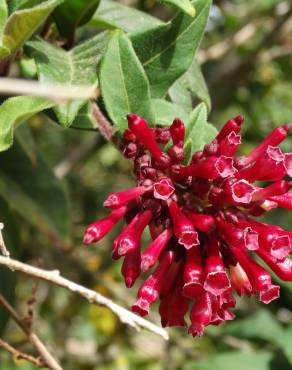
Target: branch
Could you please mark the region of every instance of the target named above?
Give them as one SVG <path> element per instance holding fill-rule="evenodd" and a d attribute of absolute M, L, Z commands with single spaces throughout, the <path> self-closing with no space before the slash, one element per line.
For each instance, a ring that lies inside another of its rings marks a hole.
<path fill-rule="evenodd" d="M 209 90 L 214 92 L 212 98 L 213 106 L 213 110 L 224 104 L 226 105 L 233 95 L 234 94 L 226 94 L 226 92 L 235 92 L 237 88 L 248 76 L 255 66 L 259 56 L 266 47 L 271 45 L 278 36 L 285 25 L 292 15 L 292 5 L 287 10 L 287 11 L 274 21 L 272 26 L 269 30 L 256 45 L 252 51 L 248 55 L 237 60 L 231 59 L 230 62 L 224 60 L 220 67 L 217 69 L 213 79 L 209 83 Z"/>
<path fill-rule="evenodd" d="M 100 109 L 96 103 L 92 103 L 92 113 L 97 123 L 98 127 L 99 130 L 101 134 L 107 141 L 111 141 L 113 138 L 114 132 L 114 128 L 102 113 Z"/>
<path fill-rule="evenodd" d="M 34 81 L 21 79 L 9 78 L 0 78 L 0 95 L 31 95 L 35 96 L 42 97 L 52 100 L 58 103 L 63 102 L 74 100 L 83 100 L 96 99 L 98 96 L 98 88 L 95 86 L 79 86 L 75 85 L 73 86 L 51 85 Z"/>
<path fill-rule="evenodd" d="M 32 344 L 43 360 L 48 368 L 52 370 L 63 370 L 61 366 L 57 362 L 54 357 L 53 357 L 39 338 L 35 333 L 31 332 L 21 319 L 18 314 L 14 309 L 0 293 L 0 303 L 6 310 L 10 316 L 27 336 L 28 340 Z M 9 260 L 11 259 L 6 257 L 0 257 Z"/>
<path fill-rule="evenodd" d="M 89 289 L 67 279 L 61 276 L 59 271 L 57 270 L 50 271 L 37 268 L 10 258 L 0 256 L 0 264 L 14 270 L 22 272 L 27 275 L 37 278 L 67 289 L 78 294 L 86 299 L 91 303 L 107 307 L 108 308 L 117 315 L 120 321 L 138 330 L 144 328 L 161 336 L 167 341 L 169 338 L 167 331 L 152 323 L 140 317 L 115 303 L 111 300 L 98 293 L 93 290 Z"/>
<path fill-rule="evenodd" d="M 7 249 L 2 235 L 2 231 L 4 227 L 4 224 L 0 222 L 0 252 L 4 255 L 2 256 L 9 257 L 10 257 L 10 253 Z"/>
<path fill-rule="evenodd" d="M 254 36 L 257 30 L 257 26 L 251 23 L 249 23 L 238 31 L 233 35 L 225 40 L 212 46 L 207 49 L 198 51 L 197 59 L 200 64 L 203 64 L 211 60 L 215 60 L 221 58 L 231 50 L 236 47 L 240 46 L 246 42 Z"/>
<path fill-rule="evenodd" d="M 44 361 L 40 358 L 37 358 L 28 354 L 22 352 L 18 350 L 12 346 L 8 343 L 1 339 L 0 340 L 0 348 L 2 348 L 8 352 L 13 355 L 13 357 L 17 360 L 22 359 L 27 361 L 38 367 L 44 367 L 45 365 Z"/>

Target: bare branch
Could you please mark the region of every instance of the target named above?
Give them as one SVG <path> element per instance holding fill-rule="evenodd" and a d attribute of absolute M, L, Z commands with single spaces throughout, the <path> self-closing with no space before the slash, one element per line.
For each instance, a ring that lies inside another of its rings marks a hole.
<path fill-rule="evenodd" d="M 0 293 L 0 304 L 4 307 L 11 317 L 17 324 L 27 336 L 28 340 L 32 344 L 43 360 L 48 368 L 52 370 L 63 370 L 56 360 L 51 354 L 39 338 L 35 333 L 31 332 L 21 319 L 18 314 L 14 309 Z M 0 257 L 9 261 L 13 261 L 9 259 L 11 258 L 4 257 Z"/>
<path fill-rule="evenodd" d="M 0 223 L 0 252 L 4 255 L 2 256 L 9 257 L 10 257 L 10 253 L 7 249 L 2 235 L 2 231 L 4 227 L 4 224 L 2 223 Z"/>
<path fill-rule="evenodd" d="M 0 348 L 2 348 L 11 354 L 17 360 L 22 359 L 27 361 L 38 367 L 44 367 L 45 365 L 44 361 L 40 358 L 37 358 L 33 356 L 22 352 L 18 350 L 5 341 L 1 339 L 0 340 Z"/>
<path fill-rule="evenodd" d="M 92 113 L 97 123 L 98 127 L 99 130 L 101 134 L 107 141 L 111 141 L 113 138 L 114 132 L 114 128 L 102 113 L 100 109 L 96 103 L 92 103 Z"/>
<path fill-rule="evenodd" d="M 233 35 L 227 39 L 208 48 L 204 50 L 200 50 L 197 55 L 197 59 L 200 64 L 206 63 L 207 61 L 219 59 L 221 58 L 231 50 L 235 47 L 242 45 L 254 36 L 257 30 L 257 26 L 251 23 L 249 23 L 238 31 Z"/>
<path fill-rule="evenodd" d="M 86 288 L 61 276 L 59 271 L 57 270 L 50 271 L 37 268 L 10 258 L 0 256 L 0 264 L 14 270 L 22 272 L 27 275 L 44 280 L 48 282 L 70 290 L 70 291 L 78 294 L 86 299 L 90 302 L 95 304 L 104 306 L 108 308 L 117 315 L 122 322 L 138 330 L 144 328 L 153 332 L 161 336 L 167 341 L 169 338 L 167 331 L 152 323 L 140 317 L 93 290 Z"/>
<path fill-rule="evenodd" d="M 42 97 L 49 99 L 58 103 L 74 100 L 83 100 L 96 99 L 98 95 L 98 89 L 95 85 L 91 86 L 73 86 L 51 85 L 29 80 L 10 78 L 0 78 L 0 95 L 30 95 Z"/>

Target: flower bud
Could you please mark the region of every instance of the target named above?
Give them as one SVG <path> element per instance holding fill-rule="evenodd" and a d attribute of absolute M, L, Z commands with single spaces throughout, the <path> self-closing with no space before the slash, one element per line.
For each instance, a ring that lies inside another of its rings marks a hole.
<path fill-rule="evenodd" d="M 140 267 L 141 261 L 141 255 L 140 250 L 141 249 L 137 248 L 133 250 L 128 252 L 125 257 L 122 266 L 121 271 L 125 281 L 126 287 L 129 288 L 133 286 L 136 280 L 139 276 L 141 271 Z"/>
<path fill-rule="evenodd" d="M 157 237 L 156 238 L 144 251 L 141 258 L 141 270 L 144 272 L 148 271 L 155 263 L 158 259 L 159 256 L 165 247 L 172 235 L 172 231 L 170 229 L 166 229 Z"/>
<path fill-rule="evenodd" d="M 169 129 L 172 139 L 174 145 L 184 142 L 185 132 L 185 128 L 184 124 L 180 119 L 176 118 L 173 122 Z"/>
<path fill-rule="evenodd" d="M 111 193 L 108 197 L 103 203 L 104 207 L 111 208 L 115 209 L 125 205 L 132 200 L 144 194 L 148 189 L 148 188 L 144 186 L 140 186 L 138 187 L 132 188 L 125 191 Z"/>
<path fill-rule="evenodd" d="M 84 233 L 83 243 L 87 245 L 98 242 L 100 240 L 110 231 L 113 227 L 125 214 L 127 210 L 127 207 L 122 207 L 115 210 L 108 216 L 94 223 L 93 223 L 86 227 L 85 234 Z"/>

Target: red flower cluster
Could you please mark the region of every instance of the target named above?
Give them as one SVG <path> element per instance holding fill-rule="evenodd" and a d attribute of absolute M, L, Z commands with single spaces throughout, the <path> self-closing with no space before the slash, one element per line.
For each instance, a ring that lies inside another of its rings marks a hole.
<path fill-rule="evenodd" d="M 279 297 L 279 286 L 273 284 L 270 274 L 252 258 L 255 253 L 283 280 L 292 281 L 292 232 L 254 220 L 253 216 L 259 216 L 273 208 L 280 206 L 292 210 L 292 181 L 282 179 L 292 177 L 292 153 L 284 154 L 278 146 L 286 137 L 292 125 L 284 125 L 274 130 L 247 156 L 234 156 L 241 142 L 239 131 L 244 119 L 240 115 L 227 122 L 212 142 L 194 154 L 190 164 L 184 165 L 184 146 L 185 128 L 183 122 L 177 118 L 169 128 L 150 128 L 144 119 L 134 114 L 128 114 L 128 128 L 123 134 L 122 149 L 125 156 L 132 159 L 138 186 L 131 189 L 110 194 L 103 205 L 111 210 L 110 215 L 88 226 L 85 231 L 84 244 L 92 244 L 103 238 L 120 219 L 125 218 L 127 225 L 113 243 L 112 256 L 117 259 L 123 256 L 122 272 L 127 287 L 131 287 L 139 276 L 155 267 L 138 290 L 138 299 L 132 307 L 133 311 L 143 316 L 149 313 L 150 305 L 160 299 L 159 310 L 162 326 L 186 326 L 185 316 L 189 308 L 191 323 L 187 331 L 194 336 L 201 336 L 206 326 L 212 324 L 217 325 L 234 318 L 234 314 L 231 310 L 236 304 L 233 291 L 240 295 L 258 295 L 260 301 L 266 304 Z M 153 242 L 141 251 L 141 236 L 148 225 Z M 266 187 L 251 184 L 256 181 L 268 182 Z M 169 149 L 161 150 L 162 145 Z"/>

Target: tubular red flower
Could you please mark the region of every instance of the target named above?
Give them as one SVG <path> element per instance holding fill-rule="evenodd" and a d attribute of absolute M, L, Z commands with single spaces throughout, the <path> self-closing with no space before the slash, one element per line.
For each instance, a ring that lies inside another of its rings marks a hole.
<path fill-rule="evenodd" d="M 123 191 L 119 192 L 111 193 L 108 197 L 103 203 L 104 207 L 111 208 L 116 209 L 114 208 L 119 208 L 124 205 L 125 205 L 130 201 L 140 196 L 145 193 L 148 189 L 148 188 L 144 186 L 141 186 L 133 188 Z"/>
<path fill-rule="evenodd" d="M 181 327 L 185 326 L 185 321 L 184 317 L 187 312 L 188 308 L 188 299 L 183 296 L 182 293 L 183 282 L 181 278 L 176 282 L 176 285 L 174 291 L 173 291 L 169 300 L 168 316 L 169 316 L 167 325 L 170 327 L 176 326 Z"/>
<path fill-rule="evenodd" d="M 284 165 L 286 170 L 286 174 L 291 177 L 292 177 L 292 153 L 286 153 L 285 156 L 284 161 Z"/>
<path fill-rule="evenodd" d="M 213 237 L 207 243 L 207 256 L 206 263 L 204 271 L 205 275 L 204 289 L 208 292 L 216 296 L 221 294 L 230 288 L 230 282 L 224 267 L 221 256 L 219 250 L 218 240 Z"/>
<path fill-rule="evenodd" d="M 253 251 L 259 249 L 258 233 L 250 227 L 247 227 L 243 229 L 239 229 L 235 227 L 231 224 L 225 221 L 221 218 L 217 218 L 216 222 L 218 227 L 222 234 L 223 239 L 231 246 L 237 246 L 244 250 L 247 249 Z"/>
<path fill-rule="evenodd" d="M 217 155 L 223 155 L 228 157 L 232 157 L 234 155 L 238 148 L 241 143 L 241 136 L 237 135 L 235 131 L 231 131 L 223 140 L 218 143 L 218 148 L 216 152 Z"/>
<path fill-rule="evenodd" d="M 148 315 L 150 306 L 153 303 L 158 299 L 159 295 L 163 282 L 164 277 L 168 270 L 174 257 L 174 253 L 170 251 L 165 253 L 158 266 L 155 270 L 141 286 L 138 292 L 138 299 L 136 303 L 132 306 L 132 310 L 142 316 Z"/>
<path fill-rule="evenodd" d="M 135 217 L 131 222 L 114 241 L 114 250 L 116 250 L 119 256 L 124 256 L 126 253 L 139 247 L 141 239 L 142 234 L 145 228 L 149 223 L 152 217 L 152 212 L 148 210 L 135 216 Z"/>
<path fill-rule="evenodd" d="M 264 188 L 257 188 L 252 195 L 252 201 L 257 201 L 262 200 L 262 201 L 272 196 L 275 196 L 282 195 L 287 192 L 292 186 L 290 182 L 282 180 L 274 183 Z"/>
<path fill-rule="evenodd" d="M 257 251 L 257 253 L 262 260 L 268 265 L 279 278 L 285 281 L 292 281 L 292 260 L 291 258 L 287 258 L 281 261 L 277 260 L 275 257 L 271 256 L 269 252 L 261 249 Z"/>
<path fill-rule="evenodd" d="M 274 257 L 280 260 L 282 260 L 287 257 L 287 255 L 291 253 L 292 249 L 290 239 L 288 235 L 284 235 L 280 236 L 275 236 L 272 241 L 270 248 L 270 254 Z"/>
<path fill-rule="evenodd" d="M 233 160 L 231 157 L 221 156 L 217 157 L 215 156 L 211 156 L 205 159 L 204 159 L 197 163 L 181 168 L 179 173 L 180 177 L 195 176 L 207 179 L 213 180 L 221 178 L 225 178 L 233 175 L 237 171 L 233 165 Z"/>
<path fill-rule="evenodd" d="M 172 139 L 174 145 L 185 142 L 184 141 L 185 133 L 185 128 L 184 124 L 180 119 L 176 118 L 173 122 L 169 129 Z"/>
<path fill-rule="evenodd" d="M 236 176 L 236 177 L 245 179 L 250 182 L 253 182 L 257 180 L 266 181 L 276 181 L 281 180 L 286 173 L 286 169 L 284 163 L 284 159 L 285 157 L 280 148 L 276 147 L 268 146 L 264 152 L 261 156 L 255 163 L 240 170 Z"/>
<path fill-rule="evenodd" d="M 86 227 L 84 236 L 83 241 L 83 243 L 87 245 L 98 242 L 100 240 L 110 231 L 113 227 L 125 214 L 127 210 L 127 207 L 122 207 L 120 208 L 115 210 L 108 216 L 96 222 L 91 224 Z"/>
<path fill-rule="evenodd" d="M 233 248 L 233 252 L 237 257 L 239 262 L 245 271 L 250 281 L 254 291 L 258 292 L 260 301 L 267 304 L 279 297 L 279 287 L 272 284 L 272 280 L 270 274 L 262 267 L 254 261 L 243 252 L 239 249 Z"/>
<path fill-rule="evenodd" d="M 254 185 L 253 187 L 250 183 L 245 180 L 228 179 L 224 182 L 223 186 L 224 192 L 224 199 L 225 201 L 235 205 L 245 204 L 249 204 L 252 200 L 254 192 L 256 191 Z"/>
<path fill-rule="evenodd" d="M 182 260 L 176 261 L 175 258 L 172 264 L 168 270 L 164 279 L 160 292 L 160 297 L 162 297 L 169 296 L 173 290 L 177 280 L 180 278 L 182 271 Z"/>
<path fill-rule="evenodd" d="M 258 159 L 263 155 L 264 155 L 266 151 L 269 146 L 274 146 L 274 147 L 278 145 L 287 137 L 288 133 L 292 126 L 291 124 L 287 124 L 279 127 L 275 129 L 263 140 L 261 144 L 254 149 L 249 155 L 247 158 L 247 162 L 250 163 L 257 160 Z"/>
<path fill-rule="evenodd" d="M 203 336 L 205 327 L 211 322 L 213 314 L 211 296 L 209 293 L 204 293 L 199 297 L 193 305 L 190 312 L 191 325 L 187 331 L 194 336 Z"/>
<path fill-rule="evenodd" d="M 129 251 L 126 255 L 122 265 L 121 271 L 123 276 L 124 276 L 125 284 L 127 288 L 131 288 L 134 284 L 136 280 L 139 276 L 141 271 L 140 267 L 141 259 L 141 253 L 139 248 Z"/>
<path fill-rule="evenodd" d="M 183 295 L 191 299 L 194 299 L 199 296 L 204 292 L 203 285 L 203 274 L 204 270 L 203 263 L 200 250 L 197 246 L 187 251 L 183 277 L 184 284 L 183 287 Z"/>
<path fill-rule="evenodd" d="M 240 131 L 241 125 L 242 125 L 244 121 L 244 117 L 241 115 L 239 115 L 237 116 L 226 122 L 226 123 L 219 132 L 216 137 L 216 138 L 218 142 L 226 138 L 232 131 L 236 133 L 236 134 Z"/>
<path fill-rule="evenodd" d="M 162 158 L 163 154 L 159 146 L 156 142 L 155 138 L 155 134 L 149 127 L 146 121 L 141 117 L 135 114 L 132 113 L 127 115 L 128 120 L 129 128 L 141 142 L 142 142 L 152 155 L 155 160 L 159 162 Z"/>
<path fill-rule="evenodd" d="M 171 180 L 168 178 L 163 178 L 158 181 L 159 182 L 154 183 L 154 190 L 153 194 L 156 199 L 160 199 L 165 200 L 169 199 L 174 193 L 175 189 L 173 184 Z"/>
<path fill-rule="evenodd" d="M 270 200 L 274 202 L 279 206 L 287 209 L 292 210 L 292 192 L 288 192 L 282 195 L 273 196 L 269 197 L 269 201 Z"/>
<path fill-rule="evenodd" d="M 241 296 L 245 294 L 250 295 L 251 295 L 252 291 L 252 287 L 248 278 L 245 272 L 239 263 L 238 263 L 234 266 L 229 266 L 230 274 L 230 278 L 232 287 L 236 290 L 239 296 Z"/>
<path fill-rule="evenodd" d="M 199 245 L 198 234 L 195 230 L 191 222 L 181 211 L 178 206 L 176 202 L 172 200 L 168 205 L 170 213 L 174 226 L 174 233 L 178 238 L 178 242 L 183 245 L 187 250 L 197 245 Z"/>
<path fill-rule="evenodd" d="M 142 255 L 141 260 L 141 270 L 144 272 L 148 271 L 155 263 L 158 259 L 159 256 L 165 247 L 172 235 L 172 230 L 170 229 L 166 229 L 145 249 Z"/>

